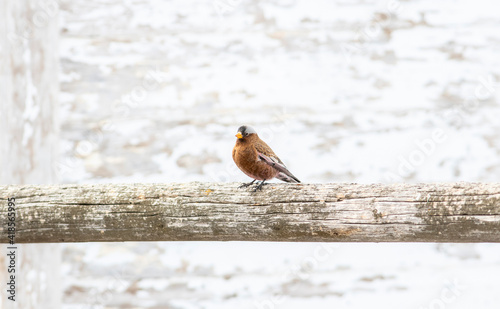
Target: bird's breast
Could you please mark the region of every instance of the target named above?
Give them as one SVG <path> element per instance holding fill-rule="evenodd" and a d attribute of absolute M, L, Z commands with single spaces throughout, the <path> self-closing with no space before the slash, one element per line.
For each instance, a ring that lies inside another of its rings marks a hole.
<path fill-rule="evenodd" d="M 238 145 L 238 142 L 233 149 L 233 159 L 240 170 L 241 170 L 250 177 L 255 179 L 262 180 L 266 179 L 268 180 L 273 178 L 277 175 L 278 171 L 263 161 L 259 159 L 258 153 L 255 148 L 250 145 Z"/>

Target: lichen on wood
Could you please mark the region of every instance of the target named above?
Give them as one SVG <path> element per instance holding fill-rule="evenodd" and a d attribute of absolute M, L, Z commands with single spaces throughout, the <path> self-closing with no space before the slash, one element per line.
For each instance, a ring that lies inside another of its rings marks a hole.
<path fill-rule="evenodd" d="M 500 184 L 466 183 L 418 184 L 270 184 L 257 193 L 249 189 L 238 189 L 239 183 L 212 183 L 190 182 L 192 183 L 63 185 L 53 186 L 23 185 L 0 186 L 1 225 L 5 234 L 6 202 L 8 197 L 16 197 L 17 210 L 16 227 L 16 239 L 17 243 L 132 241 L 268 241 L 333 242 L 500 242 Z"/>

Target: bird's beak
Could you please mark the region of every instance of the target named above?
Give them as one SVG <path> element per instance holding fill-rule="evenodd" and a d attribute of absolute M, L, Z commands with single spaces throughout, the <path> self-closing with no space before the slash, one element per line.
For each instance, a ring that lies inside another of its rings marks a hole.
<path fill-rule="evenodd" d="M 235 136 L 239 139 L 243 138 L 243 136 L 241 132 L 237 132 L 237 134 Z"/>

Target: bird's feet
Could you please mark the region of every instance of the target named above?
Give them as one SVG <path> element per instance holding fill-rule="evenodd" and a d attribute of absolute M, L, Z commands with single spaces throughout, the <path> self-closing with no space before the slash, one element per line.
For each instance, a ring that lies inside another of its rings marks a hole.
<path fill-rule="evenodd" d="M 253 191 L 254 192 L 259 191 L 257 190 L 262 190 L 262 188 L 265 184 L 266 185 L 268 184 L 264 182 L 266 181 L 265 180 L 261 181 L 258 185 L 256 185 Z"/>
<path fill-rule="evenodd" d="M 245 188 L 253 184 L 256 180 L 254 179 L 252 182 L 248 183 L 244 183 L 237 188 Z"/>

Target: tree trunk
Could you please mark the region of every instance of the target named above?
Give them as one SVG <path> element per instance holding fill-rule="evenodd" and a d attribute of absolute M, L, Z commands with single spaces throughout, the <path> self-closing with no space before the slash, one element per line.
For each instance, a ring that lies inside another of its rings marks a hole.
<path fill-rule="evenodd" d="M 135 241 L 291 241 L 312 242 L 316 241 L 335 242 L 500 242 L 500 184 L 489 184 L 477 183 L 362 185 L 358 184 L 269 184 L 260 192 L 254 192 L 250 189 L 238 189 L 238 184 L 210 183 L 194 183 L 150 184 L 120 184 L 37 186 L 12 186 L 0 187 L 0 196 L 3 200 L 1 209 L 5 213 L 6 197 L 16 197 L 18 228 L 16 238 L 18 242 L 32 243 L 57 242 Z"/>

